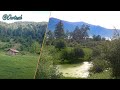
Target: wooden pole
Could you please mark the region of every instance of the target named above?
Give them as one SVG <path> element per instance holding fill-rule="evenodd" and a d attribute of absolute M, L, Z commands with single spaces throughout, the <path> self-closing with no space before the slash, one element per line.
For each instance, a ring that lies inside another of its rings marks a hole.
<path fill-rule="evenodd" d="M 40 53 L 37 64 L 34 76 L 34 80 L 36 77 L 36 76 L 38 68 L 39 65 L 42 52 L 43 46 L 45 42 L 46 35 L 48 27 L 48 23 L 47 25 L 47 28 L 46 28 L 43 40 L 42 45 L 40 51 Z M 51 10 L 50 12 L 49 19 L 51 15 Z M 49 21 L 48 22 L 49 24 Z"/>

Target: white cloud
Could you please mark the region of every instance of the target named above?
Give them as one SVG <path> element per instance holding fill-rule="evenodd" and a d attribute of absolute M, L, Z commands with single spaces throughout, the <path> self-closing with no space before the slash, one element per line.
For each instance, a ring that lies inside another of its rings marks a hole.
<path fill-rule="evenodd" d="M 31 21 L 38 22 L 47 21 L 48 22 L 50 14 L 50 11 L 0 11 L 0 21 L 5 21 L 3 22 L 11 23 L 17 21 Z M 2 17 L 4 14 L 11 14 L 13 16 L 17 15 L 15 16 L 21 16 L 22 14 L 22 20 L 3 20 Z"/>
<path fill-rule="evenodd" d="M 52 11 L 51 13 L 51 17 L 53 17 L 64 20 L 68 21 L 75 22 L 83 21 L 91 24 L 98 25 L 102 26 L 106 28 L 113 29 L 113 25 L 114 26 L 118 29 L 120 29 L 120 11 Z"/>

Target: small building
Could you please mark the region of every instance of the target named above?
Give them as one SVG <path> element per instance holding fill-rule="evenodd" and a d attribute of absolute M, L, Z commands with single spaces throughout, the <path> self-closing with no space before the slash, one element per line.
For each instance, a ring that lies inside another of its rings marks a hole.
<path fill-rule="evenodd" d="M 8 54 L 11 55 L 15 55 L 19 53 L 19 51 L 15 49 L 8 49 Z"/>

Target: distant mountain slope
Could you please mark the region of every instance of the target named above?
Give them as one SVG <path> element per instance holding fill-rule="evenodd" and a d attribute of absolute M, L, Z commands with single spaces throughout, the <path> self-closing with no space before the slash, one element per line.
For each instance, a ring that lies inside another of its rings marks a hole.
<path fill-rule="evenodd" d="M 11 38 L 12 39 L 16 40 L 16 42 L 23 42 L 25 41 L 21 41 L 24 40 L 26 39 L 25 43 L 26 42 L 32 42 L 32 40 L 42 42 L 44 35 L 45 32 L 47 27 L 48 22 L 18 22 L 10 23 L 0 22 L 0 41 L 1 39 L 4 43 L 4 40 L 6 43 L 7 39 L 9 42 Z"/>
<path fill-rule="evenodd" d="M 77 25 L 78 26 L 80 27 L 82 24 L 86 24 L 90 26 L 90 31 L 88 32 L 89 34 L 89 36 L 97 35 L 101 35 L 103 37 L 109 37 L 109 38 L 113 36 L 113 34 L 114 30 L 105 28 L 100 26 L 90 24 L 83 22 L 70 22 L 62 20 L 62 21 L 64 25 L 64 29 L 66 30 L 73 31 Z M 60 20 L 61 19 L 54 18 L 50 18 L 49 21 L 48 25 L 48 29 L 54 31 L 55 30 L 55 26 Z"/>
<path fill-rule="evenodd" d="M 16 29 L 19 27 L 26 28 L 30 28 L 30 25 L 35 26 L 40 26 L 47 25 L 49 23 L 47 22 L 26 22 L 28 21 L 24 22 L 21 21 L 12 23 L 1 22 L 0 20 L 0 26 L 7 28 Z"/>

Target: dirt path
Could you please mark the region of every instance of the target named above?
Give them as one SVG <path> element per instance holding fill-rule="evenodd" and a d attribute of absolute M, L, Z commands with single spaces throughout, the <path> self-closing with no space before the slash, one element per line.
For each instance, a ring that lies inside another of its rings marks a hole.
<path fill-rule="evenodd" d="M 58 65 L 58 69 L 60 73 L 61 72 L 64 74 L 62 75 L 66 77 L 70 77 L 83 78 L 87 78 L 89 74 L 89 71 L 88 71 L 92 65 L 91 63 L 87 62 L 83 62 L 83 64 L 79 64 L 78 66 L 78 63 L 75 67 L 75 65 L 67 65 L 67 67 L 64 66 L 66 65 Z"/>

